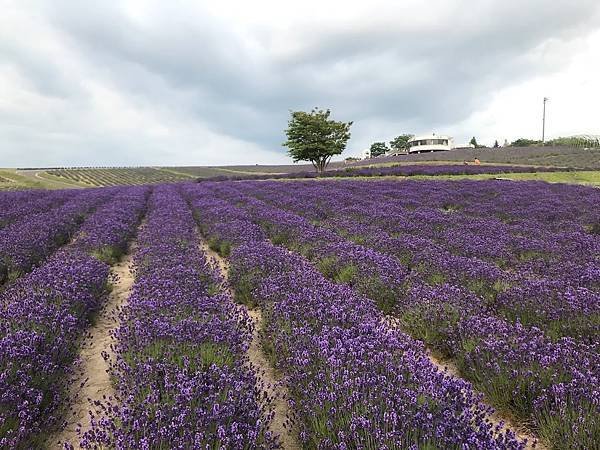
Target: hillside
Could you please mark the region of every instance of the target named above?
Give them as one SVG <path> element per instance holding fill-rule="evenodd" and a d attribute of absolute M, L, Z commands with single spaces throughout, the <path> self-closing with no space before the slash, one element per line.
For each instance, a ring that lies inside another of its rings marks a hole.
<path fill-rule="evenodd" d="M 39 189 L 55 189 L 152 184 L 194 180 L 200 178 L 240 178 L 249 176 L 293 174 L 297 176 L 304 172 L 313 172 L 311 164 L 257 165 L 152 167 L 108 167 L 0 169 L 0 190 Z M 600 149 L 588 149 L 569 147 L 508 147 L 497 149 L 490 148 L 468 149 L 458 149 L 447 152 L 416 154 L 374 158 L 350 163 L 336 162 L 330 164 L 329 171 L 347 168 L 372 167 L 382 167 L 394 165 L 414 165 L 461 164 L 465 161 L 473 161 L 476 157 L 484 164 L 562 168 L 593 171 L 600 170 Z M 569 175 L 566 180 L 577 178 Z"/>
<path fill-rule="evenodd" d="M 491 148 L 465 148 L 444 152 L 378 157 L 363 161 L 358 161 L 347 165 L 350 166 L 362 166 L 366 164 L 416 163 L 440 161 L 449 162 L 456 162 L 471 161 L 476 158 L 483 162 L 499 164 L 509 164 L 566 167 L 584 169 L 600 169 L 600 148 L 590 149 L 562 146 L 560 147 L 513 147 Z"/>

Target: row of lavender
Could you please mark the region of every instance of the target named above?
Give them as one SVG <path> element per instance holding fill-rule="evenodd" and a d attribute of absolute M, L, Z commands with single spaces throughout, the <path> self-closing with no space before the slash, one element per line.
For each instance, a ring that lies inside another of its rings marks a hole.
<path fill-rule="evenodd" d="M 406 177 L 415 176 L 467 175 L 490 174 L 530 173 L 563 171 L 571 169 L 536 166 L 521 166 L 467 165 L 397 165 L 384 167 L 354 167 L 341 170 L 331 170 L 319 174 L 313 171 L 297 172 L 278 174 L 266 174 L 231 176 L 222 176 L 200 179 L 200 181 L 227 181 L 278 179 L 328 178 L 402 176 Z"/>
<path fill-rule="evenodd" d="M 598 252 L 597 228 L 600 223 L 600 212 L 597 207 L 600 195 L 597 190 L 582 187 L 539 183 L 476 182 L 450 183 L 439 182 L 435 185 L 407 182 L 400 190 L 395 183 L 380 182 L 375 184 L 339 183 L 329 186 L 308 183 L 302 187 L 302 200 L 282 195 L 281 200 L 313 219 L 317 213 L 322 218 L 356 218 L 362 223 L 370 223 L 392 233 L 418 236 L 439 243 L 438 248 L 445 247 L 453 253 L 465 256 L 477 256 L 500 266 L 556 276 L 558 271 L 549 272 L 554 266 L 554 262 L 566 263 L 574 257 L 575 261 L 594 262 L 590 256 Z M 271 193 L 276 190 L 276 186 L 263 183 L 260 187 Z M 571 272 L 586 272 L 586 266 L 572 267 Z M 312 201 L 318 202 L 317 207 L 305 208 Z"/>
<path fill-rule="evenodd" d="M 220 275 L 208 262 L 200 247 L 194 219 L 189 206 L 173 186 L 162 186 L 155 189 L 150 201 L 147 222 L 139 233 L 134 261 L 135 282 L 128 303 L 120 315 L 120 326 L 115 334 L 117 359 L 112 363 L 112 374 L 116 381 L 118 399 L 106 408 L 106 415 L 93 420 L 93 429 L 84 434 L 81 444 L 85 448 L 107 447 L 126 448 L 273 448 L 277 446 L 276 438 L 266 430 L 271 416 L 267 400 L 260 397 L 261 386 L 248 362 L 246 354 L 252 334 L 252 323 L 247 315 L 224 291 Z"/>
<path fill-rule="evenodd" d="M 587 345 L 568 338 L 550 339 L 540 329 L 523 327 L 519 322 L 510 322 L 498 317 L 484 300 L 462 288 L 444 283 L 434 283 L 401 265 L 398 259 L 342 239 L 331 231 L 316 227 L 300 217 L 265 204 L 240 192 L 252 192 L 253 185 L 219 184 L 205 187 L 224 198 L 245 208 L 254 222 L 260 224 L 272 240 L 307 256 L 327 275 L 337 282 L 349 284 L 356 290 L 375 300 L 384 311 L 393 311 L 402 318 L 408 330 L 448 356 L 455 357 L 463 372 L 499 406 L 507 408 L 521 420 L 530 421 L 539 434 L 558 447 L 585 448 L 598 440 L 599 418 L 598 366 L 595 362 L 599 344 Z M 230 239 L 219 241 L 213 236 L 217 247 L 226 248 Z M 297 185 L 293 195 L 302 199 L 302 191 Z"/>
<path fill-rule="evenodd" d="M 307 184 L 292 194 L 273 183 L 258 183 L 243 190 L 302 216 L 340 235 L 378 251 L 398 258 L 407 268 L 416 272 L 430 284 L 438 285 L 448 283 L 463 287 L 482 298 L 486 307 L 507 319 L 542 328 L 551 337 L 569 336 L 582 341 L 597 344 L 600 333 L 600 238 L 592 232 L 594 224 L 600 224 L 600 214 L 595 206 L 600 202 L 600 194 L 597 190 L 565 186 L 552 187 L 537 183 L 515 187 L 512 183 L 465 183 L 452 186 L 452 190 L 439 183 L 433 193 L 422 183 L 407 183 L 400 194 L 395 185 L 358 186 L 354 183 L 337 183 L 333 185 Z M 501 205 L 490 211 L 490 202 L 473 207 L 470 202 L 482 203 L 487 196 Z M 415 201 L 415 190 L 423 202 L 418 209 L 406 208 Z M 500 189 L 510 207 L 492 194 Z M 500 212 L 511 217 L 504 223 L 496 216 Z M 539 202 L 552 204 L 552 209 L 535 207 Z M 522 195 L 524 186 L 529 195 Z"/>
<path fill-rule="evenodd" d="M 74 216 L 87 210 L 102 199 L 108 201 L 87 218 L 73 242 L 49 258 L 47 262 L 8 286 L 0 295 L 0 417 L 0 448 L 40 448 L 50 431 L 58 426 L 73 363 L 78 353 L 79 341 L 89 323 L 91 314 L 100 307 L 107 294 L 109 266 L 92 254 L 115 255 L 124 248 L 133 235 L 144 208 L 148 192 L 148 188 L 127 188 L 107 191 L 99 196 L 91 193 L 73 198 L 72 203 L 67 209 L 59 208 L 68 218 L 62 225 L 73 223 Z M 61 219 L 59 215 L 52 215 L 57 220 Z M 72 224 L 67 230 L 74 232 Z M 55 230 L 59 230 L 59 225 L 55 224 Z"/>
<path fill-rule="evenodd" d="M 423 345 L 388 325 L 374 303 L 345 286 L 333 284 L 325 278 L 304 258 L 273 245 L 245 211 L 215 197 L 215 192 L 207 186 L 188 186 L 187 192 L 196 210 L 203 233 L 211 238 L 212 246 L 227 253 L 232 246 L 230 279 L 239 301 L 261 308 L 264 320 L 263 347 L 285 379 L 295 414 L 295 423 L 302 445 L 307 448 L 511 448 L 522 448 L 511 432 L 503 433 L 486 419 L 491 410 L 482 405 L 468 383 L 454 379 L 437 370 L 428 359 Z"/>
<path fill-rule="evenodd" d="M 64 203 L 67 199 L 76 195 L 77 191 L 72 190 L 52 191 L 45 191 L 27 190 L 25 191 L 0 192 L 0 229 L 15 220 L 22 219 L 30 214 L 47 211 L 52 207 Z"/>
<path fill-rule="evenodd" d="M 62 245 L 68 242 L 77 230 L 86 216 L 96 208 L 108 201 L 115 194 L 115 190 L 100 190 L 96 189 L 73 194 L 63 191 L 59 191 L 50 195 L 43 193 L 38 193 L 42 198 L 38 201 L 34 196 L 29 206 L 20 205 L 12 210 L 22 215 L 13 217 L 11 222 L 0 230 L 0 284 L 8 280 L 13 280 L 26 273 L 43 261 Z M 25 196 L 15 200 L 22 201 L 28 200 Z"/>

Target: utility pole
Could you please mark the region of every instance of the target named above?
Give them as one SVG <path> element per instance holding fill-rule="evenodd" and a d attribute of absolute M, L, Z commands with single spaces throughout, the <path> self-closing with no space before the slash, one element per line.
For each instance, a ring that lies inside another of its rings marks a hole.
<path fill-rule="evenodd" d="M 542 144 L 546 143 L 545 142 L 545 126 L 546 106 L 546 102 L 550 99 L 546 97 L 544 97 L 543 100 L 543 110 L 542 129 Z"/>

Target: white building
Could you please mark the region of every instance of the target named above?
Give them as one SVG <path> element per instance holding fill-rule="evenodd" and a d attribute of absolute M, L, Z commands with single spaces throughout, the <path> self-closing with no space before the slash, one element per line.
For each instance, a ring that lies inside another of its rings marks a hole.
<path fill-rule="evenodd" d="M 362 159 L 367 159 L 371 158 L 371 153 L 370 149 L 366 149 L 362 151 Z"/>
<path fill-rule="evenodd" d="M 441 151 L 447 151 L 455 148 L 453 137 L 445 135 L 437 135 L 434 133 L 430 133 L 432 134 L 416 136 L 410 139 L 407 144 L 409 154 L 412 153 L 432 152 Z"/>

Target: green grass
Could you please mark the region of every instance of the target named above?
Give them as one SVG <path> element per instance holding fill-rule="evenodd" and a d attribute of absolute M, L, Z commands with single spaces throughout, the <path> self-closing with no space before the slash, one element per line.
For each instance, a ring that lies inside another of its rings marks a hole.
<path fill-rule="evenodd" d="M 466 179 L 477 180 L 502 179 L 516 181 L 524 181 L 533 180 L 544 181 L 552 183 L 586 184 L 591 185 L 596 185 L 600 186 L 600 171 L 566 171 L 562 172 L 547 172 L 525 173 L 509 173 L 497 175 L 491 174 L 463 175 L 427 176 L 421 176 L 409 177 L 413 179 L 420 179 L 429 180 L 433 179 L 460 180 Z"/>
<path fill-rule="evenodd" d="M 437 175 L 433 176 L 427 175 L 403 176 L 382 176 L 340 177 L 310 178 L 300 180 L 304 181 L 333 182 L 340 180 L 356 180 L 369 181 L 392 180 L 423 180 L 427 181 L 440 180 L 452 181 L 467 180 L 491 180 L 498 179 L 514 181 L 523 181 L 534 180 L 543 181 L 551 183 L 557 183 L 578 184 L 594 186 L 600 186 L 600 171 L 561 171 L 559 172 L 514 173 L 494 174 L 454 175 Z M 281 179 L 277 181 L 298 181 L 298 179 Z"/>
<path fill-rule="evenodd" d="M 74 180 L 64 178 L 57 176 L 45 171 L 41 171 L 37 173 L 39 178 L 43 179 L 43 182 L 52 184 L 53 185 L 57 184 L 60 185 L 59 188 L 65 188 L 69 186 L 78 187 L 90 187 L 90 185 L 86 183 Z"/>
<path fill-rule="evenodd" d="M 70 187 L 80 187 L 80 186 L 66 182 L 56 180 L 40 175 L 41 178 L 35 176 L 33 173 L 26 175 L 19 173 L 14 169 L 0 169 L 0 191 L 7 190 L 41 189 L 62 189 Z"/>
<path fill-rule="evenodd" d="M 182 177 L 188 178 L 192 180 L 196 179 L 196 177 L 190 174 L 179 171 L 172 168 L 164 167 L 158 167 L 155 169 L 170 174 Z"/>
<path fill-rule="evenodd" d="M 49 170 L 44 173 L 45 178 L 52 176 L 55 180 L 61 180 L 68 183 L 75 183 L 89 187 L 94 186 L 98 187 L 103 186 L 134 185 L 158 183 L 167 183 L 181 181 L 189 181 L 194 180 L 192 176 L 163 168 L 149 167 L 125 167 L 121 168 L 85 168 L 55 169 Z"/>
<path fill-rule="evenodd" d="M 241 166 L 219 167 L 196 167 L 191 166 L 187 167 L 162 168 L 163 170 L 167 170 L 195 178 L 208 178 L 218 176 L 232 176 L 255 175 L 264 175 L 286 173 L 295 168 L 288 166 L 282 166 L 278 168 L 277 166 Z"/>
<path fill-rule="evenodd" d="M 236 174 L 241 175 L 260 172 L 244 171 L 240 168 L 194 168 L 172 167 L 151 168 L 76 169 L 59 169 L 52 171 L 17 171 L 13 169 L 0 169 L 0 190 L 45 189 L 54 189 L 77 188 L 119 185 L 132 185 L 148 183 L 183 181 L 190 181 L 199 176 L 214 176 L 218 174 Z M 409 176 L 355 177 L 338 177 L 311 179 L 305 180 L 327 181 L 348 179 L 368 181 L 389 180 L 481 180 L 500 179 L 516 181 L 536 180 L 554 183 L 580 184 L 594 186 L 600 186 L 600 170 L 590 170 L 586 171 L 572 171 L 465 175 L 443 175 L 429 176 L 425 175 Z M 391 165 L 397 165 L 397 163 L 373 165 L 383 167 Z M 282 179 L 278 181 L 298 181 L 298 179 Z M 452 164 L 452 162 L 436 162 L 433 164 Z"/>

